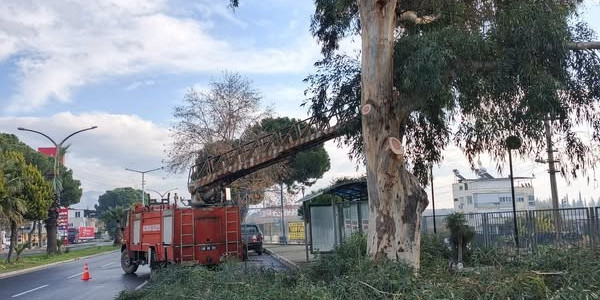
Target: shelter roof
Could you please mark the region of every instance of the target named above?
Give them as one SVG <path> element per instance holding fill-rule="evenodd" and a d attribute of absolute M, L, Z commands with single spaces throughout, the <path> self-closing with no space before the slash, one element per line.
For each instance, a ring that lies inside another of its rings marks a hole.
<path fill-rule="evenodd" d="M 366 201 L 368 198 L 367 185 L 366 180 L 354 180 L 337 184 L 324 189 L 316 193 L 307 196 L 299 200 L 298 202 L 309 202 L 321 195 L 327 194 L 334 195 L 341 197 L 345 201 Z"/>

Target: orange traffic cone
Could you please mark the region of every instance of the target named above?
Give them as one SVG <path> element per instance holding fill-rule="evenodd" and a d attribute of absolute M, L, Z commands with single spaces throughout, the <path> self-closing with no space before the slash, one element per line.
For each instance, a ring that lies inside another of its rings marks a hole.
<path fill-rule="evenodd" d="M 81 280 L 86 281 L 91 279 L 90 273 L 89 272 L 87 263 L 84 264 L 84 269 Z"/>

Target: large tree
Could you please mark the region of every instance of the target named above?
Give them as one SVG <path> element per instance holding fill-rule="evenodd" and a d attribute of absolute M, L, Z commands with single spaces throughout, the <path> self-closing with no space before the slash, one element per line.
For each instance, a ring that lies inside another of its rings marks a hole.
<path fill-rule="evenodd" d="M 564 137 L 565 155 L 561 166 L 564 174 L 577 174 L 596 162 L 589 151 L 600 143 L 600 118 L 598 100 L 600 93 L 600 65 L 597 53 L 590 49 L 598 47 L 598 43 L 590 42 L 594 35 L 583 23 L 577 22 L 577 8 L 581 1 L 493 0 L 489 1 L 473 0 L 315 0 L 316 8 L 311 27 L 313 34 L 322 44 L 323 60 L 316 64 L 321 72 L 308 78 L 313 96 L 310 102 L 315 114 L 331 109 L 361 111 L 360 130 L 348 133 L 349 141 L 366 161 L 370 208 L 369 223 L 369 252 L 372 257 L 402 260 L 417 268 L 419 264 L 420 214 L 429 202 L 421 185 L 427 183 L 427 173 L 431 165 L 442 160 L 442 150 L 452 141 L 459 145 L 474 166 L 480 154 L 489 152 L 502 163 L 506 153 L 505 138 L 516 134 L 524 140 L 519 154 L 533 156 L 542 152 L 546 145 L 544 122 L 551 119 L 551 129 Z M 359 34 L 363 45 L 357 65 L 337 52 L 341 39 Z M 590 141 L 584 141 L 575 132 L 577 126 L 589 126 L 595 131 Z"/>
<path fill-rule="evenodd" d="M 141 190 L 134 189 L 130 187 L 126 187 L 122 188 L 118 188 L 110 190 L 99 196 L 97 205 L 94 206 L 97 214 L 104 222 L 107 230 L 111 237 L 115 238 L 115 232 L 117 227 L 117 223 L 123 216 L 123 212 L 130 208 L 134 202 L 141 202 L 140 196 Z M 148 195 L 145 195 L 144 203 L 148 203 L 149 199 Z"/>
<path fill-rule="evenodd" d="M 555 131 L 565 136 L 567 157 L 563 161 L 563 172 L 574 174 L 590 164 L 590 147 L 575 134 L 575 126 L 588 125 L 600 131 L 598 107 L 600 65 L 597 53 L 584 49 L 596 44 L 572 42 L 592 39 L 592 33 L 581 23 L 570 26 L 569 20 L 576 14 L 577 1 L 324 1 L 317 1 L 311 30 L 323 43 L 324 60 L 319 63 L 322 72 L 309 78 L 314 96 L 310 101 L 317 114 L 323 107 L 341 109 L 349 106 L 360 107 L 362 130 L 350 138 L 357 142 L 355 149 L 364 151 L 367 164 L 370 208 L 369 235 L 369 251 L 372 256 L 404 260 L 415 267 L 419 267 L 419 217 L 428 202 L 420 184 L 427 184 L 427 173 L 432 164 L 442 161 L 441 152 L 451 139 L 463 149 L 468 159 L 475 165 L 480 154 L 488 152 L 502 162 L 506 153 L 505 138 L 511 135 L 519 136 L 524 140 L 519 154 L 536 156 L 545 148 L 544 121 L 549 118 L 558 120 L 552 123 Z M 355 33 L 361 35 L 362 45 L 360 67 L 347 58 L 336 55 L 339 39 Z M 596 134 L 591 142 L 598 144 L 600 136 Z M 452 132 L 452 123 L 458 128 Z"/>

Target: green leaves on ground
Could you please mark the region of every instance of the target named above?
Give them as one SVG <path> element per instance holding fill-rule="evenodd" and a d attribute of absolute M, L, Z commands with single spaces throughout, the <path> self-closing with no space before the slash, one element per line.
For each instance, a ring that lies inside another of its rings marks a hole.
<path fill-rule="evenodd" d="M 535 255 L 519 256 L 513 253 L 485 252 L 476 248 L 472 257 L 487 256 L 489 265 L 478 264 L 474 261 L 468 262 L 476 267 L 470 271 L 459 273 L 449 273 L 447 260 L 448 254 L 439 237 L 426 235 L 423 240 L 423 262 L 418 276 L 404 264 L 387 260 L 373 261 L 366 257 L 366 238 L 356 235 L 333 254 L 325 255 L 313 266 L 299 272 L 275 271 L 268 269 L 244 269 L 243 264 L 222 266 L 215 270 L 199 267 L 185 267 L 175 266 L 160 271 L 143 290 L 123 292 L 118 299 L 122 300 L 145 299 L 199 299 L 228 300 L 251 299 L 471 299 L 595 299 L 600 294 L 600 256 L 600 249 L 568 249 L 544 248 Z M 555 275 L 541 275 L 534 272 L 555 272 Z"/>

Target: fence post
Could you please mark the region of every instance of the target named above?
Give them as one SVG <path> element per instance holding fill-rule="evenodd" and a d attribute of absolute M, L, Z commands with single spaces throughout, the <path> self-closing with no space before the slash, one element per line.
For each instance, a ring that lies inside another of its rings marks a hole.
<path fill-rule="evenodd" d="M 534 251 L 536 250 L 537 246 L 536 240 L 537 236 L 536 220 L 537 218 L 534 210 L 530 211 L 527 211 L 528 232 L 530 245 L 531 250 Z"/>
<path fill-rule="evenodd" d="M 488 213 L 483 213 L 482 216 L 482 228 L 484 245 L 487 247 L 491 247 L 490 243 L 489 242 L 488 223 Z"/>

